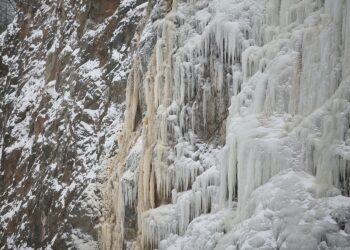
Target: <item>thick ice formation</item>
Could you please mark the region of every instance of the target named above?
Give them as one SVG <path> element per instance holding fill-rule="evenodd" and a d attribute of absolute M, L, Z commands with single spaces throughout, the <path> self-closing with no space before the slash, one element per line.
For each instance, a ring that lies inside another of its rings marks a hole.
<path fill-rule="evenodd" d="M 121 207 L 137 204 L 138 231 L 127 245 L 125 230 L 131 227 L 123 216 L 115 216 L 105 222 L 102 234 L 109 243 L 103 242 L 105 249 L 123 245 L 137 249 L 297 249 L 329 249 L 350 247 L 349 215 L 350 199 L 339 194 L 349 195 L 350 125 L 350 0 L 228 0 L 174 1 L 158 1 L 145 24 L 128 83 L 126 121 L 124 131 L 120 138 L 122 152 L 118 159 L 120 163 L 113 166 L 115 173 L 109 183 L 120 183 L 130 174 L 124 163 L 132 142 L 141 135 L 143 144 L 138 165 L 138 194 L 120 194 L 117 188 L 108 186 L 106 199 L 112 198 Z M 225 146 L 219 146 L 222 134 L 226 137 Z M 128 196 L 127 202 L 117 196 Z M 130 197 L 137 199 L 130 203 Z M 118 229 L 108 230 L 111 226 Z"/>
<path fill-rule="evenodd" d="M 219 243 L 216 245 L 216 249 L 310 249 L 329 249 L 346 249 L 349 245 L 350 238 L 349 231 L 349 221 L 344 226 L 344 219 L 350 215 L 350 199 L 343 196 L 336 196 L 328 198 L 317 198 L 317 190 L 319 187 L 315 178 L 303 172 L 285 171 L 275 176 L 266 184 L 256 189 L 243 207 L 251 214 L 250 218 L 237 224 L 233 220 L 230 224 L 230 231 L 220 239 Z M 330 188 L 328 192 L 337 192 L 337 190 Z"/>

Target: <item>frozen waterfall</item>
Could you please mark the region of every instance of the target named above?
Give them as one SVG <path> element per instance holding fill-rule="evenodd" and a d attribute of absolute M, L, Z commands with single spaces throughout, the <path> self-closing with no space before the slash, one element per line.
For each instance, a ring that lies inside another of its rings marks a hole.
<path fill-rule="evenodd" d="M 210 250 L 215 249 L 350 249 L 350 197 L 350 158 L 350 0 L 163 0 L 156 3 L 140 27 L 140 35 L 132 69 L 128 80 L 126 120 L 120 139 L 120 148 L 116 159 L 110 162 L 112 174 L 106 186 L 105 199 L 110 206 L 101 231 L 101 242 L 105 249 L 188 249 Z M 136 223 L 127 222 L 132 217 L 138 218 Z"/>

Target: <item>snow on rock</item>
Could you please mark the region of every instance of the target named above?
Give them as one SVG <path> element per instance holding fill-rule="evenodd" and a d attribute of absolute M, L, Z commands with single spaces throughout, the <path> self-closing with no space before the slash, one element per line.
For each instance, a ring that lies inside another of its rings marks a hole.
<path fill-rule="evenodd" d="M 28 3 L 18 2 L 18 11 L 13 21 L 0 36 L 0 211 L 0 249 L 97 249 L 99 219 L 101 215 L 101 186 L 105 176 L 105 160 L 118 147 L 116 135 L 121 131 L 124 110 L 126 80 L 129 72 L 131 57 L 130 53 L 136 28 L 145 11 L 144 1 L 123 1 L 120 6 L 108 0 L 98 1 L 85 0 L 81 1 L 35 1 Z"/>

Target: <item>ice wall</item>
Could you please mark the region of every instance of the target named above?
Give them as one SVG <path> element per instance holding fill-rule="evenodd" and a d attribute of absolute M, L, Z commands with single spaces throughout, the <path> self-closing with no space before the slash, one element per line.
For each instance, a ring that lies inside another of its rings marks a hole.
<path fill-rule="evenodd" d="M 130 248 L 135 249 L 313 249 L 343 248 L 350 247 L 350 199 L 340 195 L 349 195 L 349 169 L 350 53 L 350 2 L 345 0 L 328 1 L 316 0 L 213 0 L 187 1 L 157 1 L 140 27 L 141 32 L 131 74 L 128 81 L 126 118 L 124 130 L 120 137 L 120 151 L 111 166 L 112 175 L 107 185 L 105 199 L 111 203 L 101 232 L 103 248 L 108 249 Z M 130 224 L 131 217 L 138 218 Z"/>
<path fill-rule="evenodd" d="M 311 1 L 297 1 L 293 4 L 281 1 L 280 6 L 280 21 L 278 26 L 268 23 L 265 28 L 269 34 L 274 33 L 274 39 L 269 39 L 264 33 L 264 46 L 245 49 L 242 55 L 242 72 L 245 77 L 241 92 L 232 98 L 227 127 L 226 147 L 227 152 L 226 173 L 223 178 L 227 177 L 229 201 L 233 199 L 234 186 L 238 185 L 238 211 L 242 207 L 252 191 L 265 182 L 282 169 L 290 168 L 306 170 L 316 175 L 318 181 L 323 184 L 336 185 L 347 195 L 349 187 L 340 183 L 347 179 L 346 154 L 349 122 L 348 115 L 349 110 L 347 93 L 349 88 L 347 55 L 342 52 L 350 43 L 346 36 L 349 3 L 342 1 L 323 2 Z M 267 20 L 272 20 L 276 6 L 270 3 L 267 9 Z M 251 69 L 257 64 L 261 68 Z M 227 195 L 223 187 L 223 196 Z"/>

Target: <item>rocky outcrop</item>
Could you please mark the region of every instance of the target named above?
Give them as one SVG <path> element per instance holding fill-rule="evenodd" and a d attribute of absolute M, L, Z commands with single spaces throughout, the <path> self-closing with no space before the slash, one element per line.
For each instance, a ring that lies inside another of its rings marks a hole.
<path fill-rule="evenodd" d="M 65 249 L 97 249 L 97 235 L 100 212 L 100 195 L 99 186 L 103 179 L 104 168 L 103 159 L 118 147 L 115 141 L 115 134 L 121 129 L 124 109 L 126 81 L 130 62 L 130 54 L 137 25 L 143 14 L 146 6 L 140 1 L 71 1 L 30 1 L 30 5 L 23 2 L 18 3 L 19 12 L 10 26 L 0 37 L 1 50 L 0 101 L 0 238 L 1 249 L 12 249 L 18 247 Z"/>
<path fill-rule="evenodd" d="M 8 24 L 11 23 L 12 20 L 15 13 L 15 3 L 11 0 L 1 0 L 0 3 L 0 32 L 2 32 L 6 29 Z"/>

